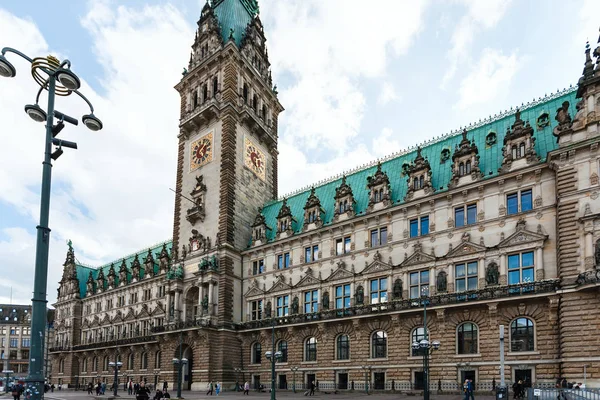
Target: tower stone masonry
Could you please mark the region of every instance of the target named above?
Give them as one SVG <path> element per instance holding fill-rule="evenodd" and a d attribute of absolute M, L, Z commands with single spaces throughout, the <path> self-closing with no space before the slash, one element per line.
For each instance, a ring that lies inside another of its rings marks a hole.
<path fill-rule="evenodd" d="M 577 85 L 499 115 L 278 199 L 278 114 L 284 111 L 272 80 L 264 30 L 256 0 L 212 0 L 202 8 L 187 69 L 175 87 L 181 97 L 173 238 L 97 268 L 77 264 L 73 245 L 68 248 L 56 306 L 55 337 L 50 349 L 53 381 L 80 386 L 99 379 L 112 384 L 109 361 L 121 360 L 125 379 L 174 386 L 178 372 L 171 360 L 187 358 L 182 374 L 183 390 L 202 390 L 209 381 L 221 381 L 226 389 L 236 382 L 270 386 L 270 366 L 264 352 L 274 347 L 284 355 L 276 367 L 278 389 L 301 388 L 315 380 L 321 389 L 358 390 L 421 391 L 424 381 L 422 354 L 411 345 L 425 338 L 442 342 L 430 359 L 430 388 L 456 392 L 466 377 L 474 380 L 477 390 L 491 390 L 499 381 L 499 325 L 506 326 L 506 381 L 524 380 L 528 385 L 553 386 L 558 377 L 581 382 L 585 365 L 587 385 L 600 384 L 600 352 L 597 343 L 600 272 L 600 149 L 600 48 L 585 47 L 583 73 Z M 424 321 L 423 303 L 427 304 L 427 325 Z"/>

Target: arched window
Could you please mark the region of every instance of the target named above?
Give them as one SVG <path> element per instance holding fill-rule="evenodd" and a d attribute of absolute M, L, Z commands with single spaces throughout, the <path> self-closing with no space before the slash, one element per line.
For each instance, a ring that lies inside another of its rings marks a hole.
<path fill-rule="evenodd" d="M 148 355 L 145 351 L 141 356 L 141 369 L 145 369 L 144 370 L 148 368 Z"/>
<path fill-rule="evenodd" d="M 108 356 L 104 356 L 103 361 L 103 366 L 102 370 L 104 371 L 108 371 L 109 367 L 109 358 Z"/>
<path fill-rule="evenodd" d="M 130 353 L 128 357 L 127 368 L 129 370 L 133 370 L 134 366 L 134 353 Z"/>
<path fill-rule="evenodd" d="M 471 161 L 466 161 L 465 166 L 465 174 L 470 174 L 471 172 Z"/>
<path fill-rule="evenodd" d="M 262 348 L 261 344 L 257 342 L 253 344 L 252 349 L 252 355 L 251 362 L 254 364 L 259 364 L 261 363 L 262 353 Z"/>
<path fill-rule="evenodd" d="M 98 359 L 95 355 L 92 362 L 92 371 L 96 372 L 97 370 L 98 372 Z"/>
<path fill-rule="evenodd" d="M 465 322 L 458 327 L 457 332 L 457 350 L 458 354 L 478 354 L 478 327 L 473 323 L 469 322 Z"/>
<path fill-rule="evenodd" d="M 419 179 L 419 189 L 422 189 L 424 186 L 424 177 L 422 174 Z"/>
<path fill-rule="evenodd" d="M 82 370 L 83 372 L 87 372 L 88 360 L 89 359 L 85 358 L 83 360 L 82 366 Z"/>
<path fill-rule="evenodd" d="M 288 345 L 287 341 L 283 340 L 281 340 L 280 342 L 279 340 L 277 347 L 277 351 L 281 351 L 282 355 L 281 359 L 279 361 L 285 364 L 288 360 Z"/>
<path fill-rule="evenodd" d="M 346 211 L 348 210 L 348 200 L 344 200 L 343 206 L 343 210 Z"/>
<path fill-rule="evenodd" d="M 387 333 L 383 331 L 377 331 L 372 334 L 372 351 L 371 358 L 387 358 Z"/>
<path fill-rule="evenodd" d="M 161 351 L 157 351 L 155 354 L 155 358 L 154 363 L 156 369 L 160 368 L 161 366 Z"/>
<path fill-rule="evenodd" d="M 336 360 L 350 360 L 350 353 L 349 355 L 350 348 L 349 335 L 344 334 L 337 336 L 336 343 Z"/>
<path fill-rule="evenodd" d="M 247 104 L 248 102 L 248 88 L 247 84 L 244 84 L 243 87 L 243 95 L 244 103 Z"/>
<path fill-rule="evenodd" d="M 380 202 L 381 201 L 383 201 L 383 188 L 380 188 L 379 193 Z"/>
<path fill-rule="evenodd" d="M 317 361 L 317 340 L 315 337 L 311 337 L 306 340 L 305 345 L 305 353 L 304 355 L 305 361 Z"/>
<path fill-rule="evenodd" d="M 464 174 L 464 163 L 461 162 L 459 165 L 459 176 L 463 176 Z"/>
<path fill-rule="evenodd" d="M 418 327 L 420 328 L 416 328 L 412 331 L 411 338 L 411 352 L 412 356 L 423 356 L 423 353 L 424 354 L 422 349 L 416 349 L 416 350 L 412 348 L 412 343 L 413 343 L 417 342 L 418 344 L 421 340 L 425 339 L 425 331 L 423 327 Z"/>
<path fill-rule="evenodd" d="M 522 142 L 519 147 L 519 157 L 524 157 L 525 155 L 525 144 L 526 143 Z"/>
<path fill-rule="evenodd" d="M 218 91 L 218 81 L 217 77 L 213 77 L 212 84 L 213 88 L 212 89 L 212 93 L 213 97 L 215 97 Z"/>
<path fill-rule="evenodd" d="M 59 362 L 59 373 L 64 373 L 64 359 L 61 359 Z"/>
<path fill-rule="evenodd" d="M 515 145 L 514 144 L 511 148 L 511 154 L 513 159 L 517 159 L 518 157 L 517 150 L 517 146 Z"/>
<path fill-rule="evenodd" d="M 340 214 L 345 212 L 345 202 L 341 202 L 340 200 L 339 207 L 339 212 Z"/>
<path fill-rule="evenodd" d="M 413 188 L 414 190 L 418 190 L 419 189 L 418 184 L 419 186 L 419 181 L 417 177 L 415 177 L 413 183 Z"/>
<path fill-rule="evenodd" d="M 379 195 L 379 191 L 377 190 L 375 190 L 374 193 L 374 202 L 376 203 L 380 201 Z"/>
<path fill-rule="evenodd" d="M 535 351 L 535 344 L 534 326 L 532 319 L 521 317 L 511 321 L 510 329 L 511 352 Z"/>

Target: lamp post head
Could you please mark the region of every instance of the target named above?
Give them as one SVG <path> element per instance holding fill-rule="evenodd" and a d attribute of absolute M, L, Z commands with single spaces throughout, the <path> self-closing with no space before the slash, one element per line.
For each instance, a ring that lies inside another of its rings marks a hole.
<path fill-rule="evenodd" d="M 81 84 L 79 79 L 73 72 L 68 69 L 60 68 L 55 73 L 56 78 L 60 83 L 64 87 L 69 90 L 77 90 L 80 88 Z"/>
<path fill-rule="evenodd" d="M 268 360 L 271 360 L 273 353 L 270 351 L 266 351 L 265 353 L 265 357 L 266 356 Z"/>
<path fill-rule="evenodd" d="M 33 104 L 29 104 L 24 107 L 25 111 L 28 115 L 32 119 L 37 122 L 45 122 L 47 119 L 47 113 L 37 104 L 31 105 Z"/>
<path fill-rule="evenodd" d="M 179 364 L 180 360 L 176 358 L 173 358 L 172 361 L 173 364 L 175 365 Z"/>
<path fill-rule="evenodd" d="M 422 348 L 429 348 L 430 346 L 430 342 L 428 340 L 424 339 L 419 342 L 419 346 Z"/>
<path fill-rule="evenodd" d="M 186 358 L 182 358 L 181 361 L 183 365 L 184 363 L 184 365 L 188 363 L 188 359 Z"/>
<path fill-rule="evenodd" d="M 281 359 L 283 357 L 283 353 L 281 351 L 277 351 L 275 354 L 275 358 L 277 359 Z"/>
<path fill-rule="evenodd" d="M 116 365 L 119 369 L 120 368 L 122 367 L 123 363 L 119 361 L 116 363 Z"/>
<path fill-rule="evenodd" d="M 14 66 L 2 55 L 0 55 L 0 76 L 5 77 L 14 77 L 16 74 L 16 70 Z"/>
<path fill-rule="evenodd" d="M 441 344 L 440 342 L 441 341 L 436 340 L 432 341 L 432 347 L 436 350 L 438 350 Z"/>
<path fill-rule="evenodd" d="M 414 350 L 418 350 L 420 347 L 420 346 L 419 342 L 416 341 L 412 343 L 412 347 Z"/>
<path fill-rule="evenodd" d="M 89 129 L 93 131 L 98 131 L 102 129 L 103 125 L 101 121 L 92 113 L 93 114 L 87 114 L 82 117 L 82 121 L 84 124 Z"/>
<path fill-rule="evenodd" d="M 117 365 L 115 363 L 111 361 L 111 363 L 110 361 L 108 365 L 110 366 L 108 367 L 114 367 Z"/>

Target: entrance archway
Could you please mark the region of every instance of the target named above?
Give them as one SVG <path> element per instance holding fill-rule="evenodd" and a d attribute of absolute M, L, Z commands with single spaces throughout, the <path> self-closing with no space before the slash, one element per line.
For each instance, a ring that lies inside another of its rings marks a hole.
<path fill-rule="evenodd" d="M 175 348 L 174 357 L 176 359 L 187 359 L 187 363 L 182 366 L 181 373 L 181 386 L 182 390 L 191 390 L 192 383 L 193 377 L 192 378 L 193 362 L 193 350 L 187 343 L 183 343 L 180 349 L 179 345 Z M 174 383 L 173 390 L 177 390 L 179 366 L 177 365 L 173 365 L 174 369 L 174 375 L 175 379 Z"/>

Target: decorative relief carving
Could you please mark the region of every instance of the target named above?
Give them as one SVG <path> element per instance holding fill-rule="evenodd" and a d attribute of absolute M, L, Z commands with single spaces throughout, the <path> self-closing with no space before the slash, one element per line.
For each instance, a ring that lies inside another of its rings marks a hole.
<path fill-rule="evenodd" d="M 205 194 L 207 190 L 206 186 L 203 182 L 203 176 L 199 174 L 196 178 L 196 184 L 194 188 L 190 193 L 191 199 L 193 202 L 193 206 L 187 210 L 186 214 L 186 218 L 193 226 L 199 219 L 202 223 L 205 218 Z"/>

